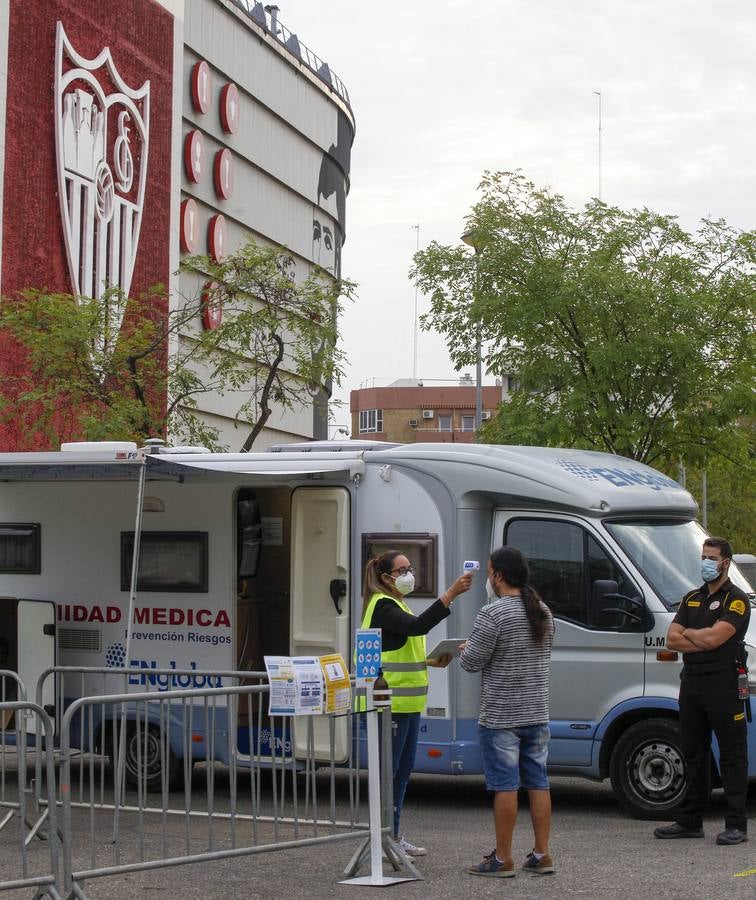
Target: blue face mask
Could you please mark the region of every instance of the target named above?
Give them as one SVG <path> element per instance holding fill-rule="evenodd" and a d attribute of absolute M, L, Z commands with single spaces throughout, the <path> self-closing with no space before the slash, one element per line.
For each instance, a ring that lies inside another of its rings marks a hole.
<path fill-rule="evenodd" d="M 720 575 L 718 564 L 717 562 L 709 559 L 703 559 L 701 562 L 701 575 L 705 583 L 708 583 L 716 581 Z"/>

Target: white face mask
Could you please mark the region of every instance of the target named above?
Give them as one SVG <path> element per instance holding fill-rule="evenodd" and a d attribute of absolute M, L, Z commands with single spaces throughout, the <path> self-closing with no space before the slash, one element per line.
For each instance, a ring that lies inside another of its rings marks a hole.
<path fill-rule="evenodd" d="M 396 577 L 394 581 L 396 589 L 403 595 L 408 595 L 414 590 L 415 584 L 414 575 L 410 572 L 407 573 Z"/>
<path fill-rule="evenodd" d="M 491 582 L 490 577 L 486 582 L 486 593 L 488 602 L 492 602 L 498 599 L 498 595 L 497 595 Z"/>

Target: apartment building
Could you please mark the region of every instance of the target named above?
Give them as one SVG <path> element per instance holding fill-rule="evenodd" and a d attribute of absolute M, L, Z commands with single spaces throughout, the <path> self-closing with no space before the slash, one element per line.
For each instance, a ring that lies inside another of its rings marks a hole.
<path fill-rule="evenodd" d="M 469 376 L 463 376 L 458 383 L 441 385 L 437 383 L 411 379 L 400 379 L 385 387 L 371 387 L 354 390 L 350 392 L 351 437 L 406 443 L 419 442 L 473 443 L 475 431 L 476 387 Z M 500 403 L 507 398 L 516 385 L 511 376 L 505 376 L 495 384 L 482 386 L 482 420 L 487 421 L 494 415 Z"/>

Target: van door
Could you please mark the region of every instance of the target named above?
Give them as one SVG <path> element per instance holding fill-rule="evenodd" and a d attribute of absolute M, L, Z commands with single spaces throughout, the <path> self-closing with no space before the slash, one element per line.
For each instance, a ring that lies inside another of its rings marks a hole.
<path fill-rule="evenodd" d="M 640 591 L 607 550 L 589 524 L 571 518 L 532 513 L 498 513 L 496 533 L 503 543 L 518 548 L 525 556 L 531 569 L 531 582 L 551 610 L 555 620 L 555 634 L 551 665 L 550 704 L 552 739 L 550 749 L 550 765 L 590 766 L 593 740 L 597 726 L 609 710 L 620 702 L 644 695 L 644 623 L 621 618 L 608 630 L 605 623 L 591 621 L 591 596 L 595 582 L 605 580 L 617 581 L 619 594 L 640 597 Z"/>
<path fill-rule="evenodd" d="M 17 672 L 27 690 L 27 698 L 34 703 L 37 682 L 42 672 L 56 665 L 55 614 L 55 604 L 51 602 L 20 599 L 17 605 Z M 42 703 L 43 707 L 54 706 L 54 678 L 47 678 L 45 682 Z M 39 724 L 39 719 L 35 716 L 29 719 L 29 730 L 35 729 Z"/>
<path fill-rule="evenodd" d="M 350 569 L 350 496 L 346 487 L 299 487 L 292 493 L 291 524 L 291 620 L 290 653 L 297 656 L 340 653 L 348 664 L 350 633 L 349 573 Z M 315 758 L 326 761 L 330 758 L 329 724 L 325 717 L 317 717 L 314 721 Z M 348 717 L 336 718 L 336 760 L 343 763 L 348 755 Z M 295 740 L 295 754 L 302 757 L 306 750 L 307 733 L 305 719 L 297 719 Z M 342 594 L 335 601 L 332 596 L 332 583 L 336 594 Z"/>

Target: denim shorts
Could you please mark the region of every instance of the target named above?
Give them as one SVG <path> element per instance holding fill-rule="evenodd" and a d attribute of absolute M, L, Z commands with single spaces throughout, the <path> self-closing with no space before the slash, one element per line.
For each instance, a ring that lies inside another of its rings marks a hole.
<path fill-rule="evenodd" d="M 514 791 L 521 787 L 531 790 L 548 790 L 549 784 L 546 769 L 550 731 L 548 724 L 541 724 L 508 729 L 492 729 L 479 725 L 479 738 L 487 789 L 491 791 Z"/>

